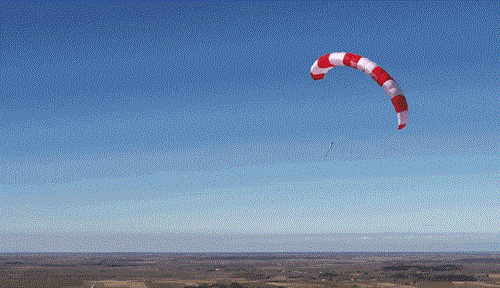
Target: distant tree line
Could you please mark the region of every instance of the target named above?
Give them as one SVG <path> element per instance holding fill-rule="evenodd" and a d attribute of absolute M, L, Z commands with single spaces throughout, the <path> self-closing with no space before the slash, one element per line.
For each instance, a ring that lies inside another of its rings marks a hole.
<path fill-rule="evenodd" d="M 383 267 L 381 270 L 384 271 L 399 271 L 418 270 L 422 272 L 434 272 L 453 271 L 457 271 L 462 269 L 462 266 L 458 265 L 449 264 L 445 265 L 432 266 L 416 265 L 395 265 Z"/>
<path fill-rule="evenodd" d="M 387 277 L 393 280 L 410 280 L 414 282 L 423 280 L 431 282 L 442 282 L 463 281 L 478 281 L 475 277 L 469 275 L 459 274 L 446 274 L 434 275 L 430 274 L 408 273 L 395 273 Z"/>

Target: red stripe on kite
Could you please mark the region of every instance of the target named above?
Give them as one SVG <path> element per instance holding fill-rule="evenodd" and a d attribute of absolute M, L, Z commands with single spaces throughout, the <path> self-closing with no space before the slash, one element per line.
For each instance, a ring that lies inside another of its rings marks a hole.
<path fill-rule="evenodd" d="M 327 54 L 318 58 L 318 67 L 321 68 L 327 68 L 335 66 L 331 64 L 329 60 L 329 55 L 331 54 Z"/>
<path fill-rule="evenodd" d="M 407 124 L 402 124 L 398 126 L 398 129 L 403 129 L 406 125 Z"/>
<path fill-rule="evenodd" d="M 408 110 L 408 107 L 405 96 L 403 95 L 398 95 L 394 97 L 391 100 L 394 106 L 397 113 Z"/>
<path fill-rule="evenodd" d="M 344 66 L 345 65 L 353 68 L 357 68 L 357 64 L 358 62 L 362 57 L 362 56 L 350 53 L 346 53 L 343 59 Z"/>
<path fill-rule="evenodd" d="M 381 86 L 387 81 L 393 78 L 388 74 L 388 73 L 384 71 L 378 78 L 377 81 L 377 83 Z"/>
<path fill-rule="evenodd" d="M 316 74 L 310 73 L 313 80 L 319 80 L 324 78 L 325 74 Z"/>
<path fill-rule="evenodd" d="M 374 68 L 371 74 L 372 79 L 374 79 L 381 87 L 387 80 L 391 80 L 392 78 L 385 70 L 378 66 Z"/>

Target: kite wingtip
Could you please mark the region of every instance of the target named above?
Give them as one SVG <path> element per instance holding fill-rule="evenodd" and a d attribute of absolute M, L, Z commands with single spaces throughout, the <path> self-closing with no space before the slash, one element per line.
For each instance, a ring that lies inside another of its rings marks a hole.
<path fill-rule="evenodd" d="M 311 76 L 313 80 L 319 80 L 324 78 L 325 74 L 316 74 L 310 73 Z"/>

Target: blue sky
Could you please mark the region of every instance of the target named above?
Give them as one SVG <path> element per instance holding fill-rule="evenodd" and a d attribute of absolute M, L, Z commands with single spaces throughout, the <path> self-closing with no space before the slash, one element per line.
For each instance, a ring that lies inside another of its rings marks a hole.
<path fill-rule="evenodd" d="M 129 235 L 137 243 L 147 235 L 193 233 L 201 235 L 298 235 L 338 233 L 428 233 L 485 233 L 500 234 L 500 115 L 500 65 L 497 60 L 500 47 L 500 9 L 498 1 L 470 2 L 323 2 L 211 3 L 1 4 L 0 49 L 0 193 L 2 237 L 78 235 L 105 239 L 109 235 Z M 410 118 L 406 128 L 397 131 L 396 113 L 385 93 L 373 80 L 353 68 L 335 67 L 319 82 L 309 77 L 309 67 L 322 54 L 344 51 L 362 55 L 381 65 L 399 83 L 408 100 Z M 2 250 L 59 249 L 4 244 Z M 361 248 L 370 251 L 384 246 L 374 240 Z M 103 250 L 128 249 L 112 241 Z M 204 250 L 202 240 L 184 250 Z M 323 155 L 332 140 L 335 146 L 327 158 Z M 154 247 L 147 249 L 175 251 L 177 247 Z M 241 246 L 229 244 L 224 249 L 241 250 Z M 22 243 L 18 238 L 3 243 Z"/>

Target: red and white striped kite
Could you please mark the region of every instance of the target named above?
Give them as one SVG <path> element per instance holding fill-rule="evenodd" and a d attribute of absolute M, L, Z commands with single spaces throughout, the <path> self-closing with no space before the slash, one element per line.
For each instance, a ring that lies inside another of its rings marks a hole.
<path fill-rule="evenodd" d="M 335 66 L 348 66 L 359 70 L 367 74 L 381 86 L 391 99 L 397 113 L 398 121 L 398 129 L 402 129 L 406 125 L 408 118 L 408 108 L 406 99 L 398 84 L 395 81 L 387 72 L 375 63 L 368 59 L 359 55 L 349 53 L 342 52 L 338 53 L 332 53 L 321 56 L 315 61 L 310 70 L 311 76 L 314 80 L 323 79 L 326 73 Z"/>

